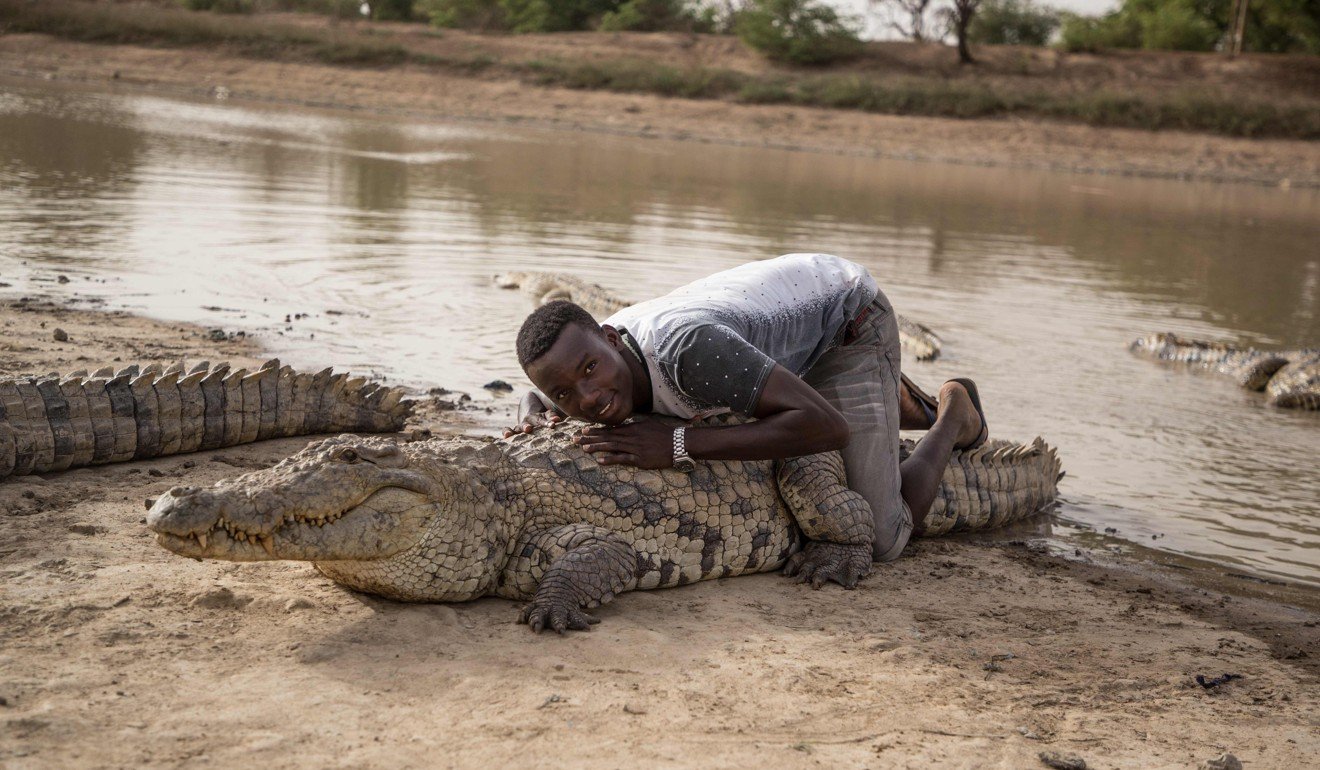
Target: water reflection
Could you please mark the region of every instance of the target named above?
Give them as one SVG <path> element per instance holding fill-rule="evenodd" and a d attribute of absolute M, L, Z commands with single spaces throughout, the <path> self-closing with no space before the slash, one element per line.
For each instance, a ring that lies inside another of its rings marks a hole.
<path fill-rule="evenodd" d="M 523 268 L 565 270 L 600 282 L 624 296 L 642 299 L 727 266 L 792 250 L 830 251 L 866 264 L 901 310 L 937 328 L 946 341 L 946 359 L 908 368 L 921 383 L 969 373 L 982 385 L 997 435 L 1025 438 L 1040 434 L 1059 447 L 1069 474 L 1061 516 L 1152 545 L 1280 576 L 1320 583 L 1320 415 L 1276 411 L 1225 381 L 1166 369 L 1126 354 L 1127 341 L 1152 329 L 1287 346 L 1320 343 L 1319 193 L 958 167 L 559 133 L 523 132 L 55 90 L 0 82 L 0 266 L 7 278 L 29 267 L 72 266 L 112 281 L 84 289 L 154 315 L 259 331 L 282 358 L 301 367 L 335 363 L 410 383 L 474 389 L 494 377 L 523 382 L 510 351 L 527 300 L 489 287 L 492 273 Z"/>

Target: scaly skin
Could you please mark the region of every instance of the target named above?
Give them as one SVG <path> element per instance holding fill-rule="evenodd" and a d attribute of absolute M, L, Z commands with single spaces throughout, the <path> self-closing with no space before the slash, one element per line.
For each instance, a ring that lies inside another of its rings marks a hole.
<path fill-rule="evenodd" d="M 299 373 L 273 359 L 254 372 L 202 362 L 185 372 L 182 365 L 129 366 L 116 372 L 108 367 L 91 374 L 81 370 L 62 378 L 55 374 L 32 378 L 0 379 L 0 478 L 223 447 L 269 438 L 346 431 L 400 431 L 413 406 L 401 400 L 404 392 L 324 370 L 314 375 Z"/>
<path fill-rule="evenodd" d="M 1135 340 L 1129 347 L 1133 353 L 1147 357 L 1180 363 L 1227 375 L 1243 387 L 1255 391 L 1266 390 L 1268 404 L 1285 408 L 1320 409 L 1320 350 L 1310 349 L 1271 352 L 1179 337 L 1171 333 L 1158 333 Z"/>
<path fill-rule="evenodd" d="M 602 320 L 634 303 L 614 296 L 605 288 L 570 275 L 546 272 L 518 271 L 496 275 L 494 282 L 498 287 L 509 289 L 519 288 L 539 306 L 554 300 L 568 300 L 582 307 L 598 319 Z M 919 360 L 926 361 L 937 359 L 943 342 L 930 328 L 898 314 L 900 343 Z"/>
<path fill-rule="evenodd" d="M 311 560 L 324 575 L 351 588 L 403 601 L 465 601 L 490 594 L 529 602 L 522 618 L 535 629 L 584 629 L 595 621 L 586 611 L 630 590 L 656 588 L 779 568 L 818 588 L 829 580 L 851 587 L 869 572 L 873 519 L 867 502 L 846 487 L 840 455 L 830 453 L 780 462 L 702 461 L 692 474 L 600 465 L 571 441 L 580 424 L 568 423 L 500 441 L 457 436 L 402 443 L 394 439 L 343 436 L 318 442 L 274 467 L 221 482 L 209 489 L 176 488 L 157 500 L 147 518 L 161 545 L 184 556 L 243 561 L 286 559 Z M 955 453 L 925 533 L 998 525 L 1033 514 L 1054 500 L 1060 463 L 1040 440 L 1028 448 L 996 442 L 968 453 Z"/>

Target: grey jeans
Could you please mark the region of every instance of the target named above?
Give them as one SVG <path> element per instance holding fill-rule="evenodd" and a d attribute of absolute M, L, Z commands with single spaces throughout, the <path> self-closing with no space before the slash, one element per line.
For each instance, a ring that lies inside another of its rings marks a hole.
<path fill-rule="evenodd" d="M 888 561 L 898 558 L 910 537 L 913 529 L 912 513 L 902 497 L 899 464 L 899 395 L 901 358 L 896 316 L 884 293 L 878 293 L 865 318 L 853 325 L 855 337 L 828 350 L 805 375 L 804 379 L 848 419 L 851 439 L 842 452 L 849 486 L 870 503 L 875 522 L 874 561 Z"/>

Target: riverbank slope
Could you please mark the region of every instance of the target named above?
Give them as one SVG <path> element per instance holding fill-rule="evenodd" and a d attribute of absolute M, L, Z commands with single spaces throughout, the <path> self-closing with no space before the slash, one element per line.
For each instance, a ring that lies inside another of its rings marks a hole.
<path fill-rule="evenodd" d="M 685 98 L 655 94 L 651 81 L 666 73 L 727 72 L 733 77 L 778 78 L 732 39 L 663 35 L 587 34 L 496 37 L 448 31 L 439 34 L 419 25 L 362 25 L 362 29 L 332 31 L 366 47 L 364 57 L 406 50 L 402 63 L 331 65 L 297 53 L 264 59 L 235 46 L 156 47 L 143 44 L 102 45 L 32 33 L 0 34 L 0 74 L 165 93 L 308 106 L 357 109 L 430 118 L 526 124 L 553 128 L 952 163 L 1311 187 L 1320 186 L 1320 142 L 1277 138 L 1246 138 L 1173 130 L 1155 131 L 1082 125 L 1015 113 L 977 119 L 909 116 L 786 104 L 756 104 L 754 98 Z M 1243 60 L 1232 66 L 1186 56 L 1061 59 L 1055 52 L 997 51 L 987 64 L 983 84 L 971 86 L 923 59 L 942 56 L 940 47 L 880 50 L 876 64 L 902 83 L 922 82 L 923 97 L 959 106 L 961 89 L 992 88 L 1010 94 L 1029 88 L 1045 89 L 1060 99 L 1099 88 L 1147 95 L 1197 87 L 1309 114 L 1317 109 L 1312 84 L 1320 82 L 1320 66 L 1304 56 L 1285 78 L 1274 60 Z M 322 35 L 326 21 L 312 17 L 288 17 L 278 23 Z M 842 83 L 860 83 L 875 73 L 841 74 Z M 620 85 L 619 72 L 633 73 L 642 85 Z M 947 78 L 951 92 L 935 88 Z M 598 83 L 602 71 L 613 79 Z"/>
<path fill-rule="evenodd" d="M 589 633 L 537 636 L 515 622 L 518 606 L 495 598 L 461 605 L 404 605 L 342 590 L 303 563 L 193 562 L 159 548 L 144 525 L 143 501 L 179 484 L 202 485 L 274 463 L 305 445 L 302 437 L 221 450 L 0 481 L 0 759 L 7 767 L 246 766 L 256 754 L 268 767 L 616 766 L 638 763 L 672 767 L 931 766 L 1036 766 L 1042 750 L 1081 756 L 1092 767 L 1189 767 L 1228 750 L 1254 767 L 1301 767 L 1320 751 L 1316 720 L 1320 653 L 1314 592 L 1267 588 L 1281 598 L 1233 596 L 1137 565 L 1106 565 L 1084 549 L 1063 560 L 1032 539 L 994 547 L 957 538 L 917 541 L 900 561 L 881 567 L 855 591 L 807 589 L 771 574 L 624 595 L 598 613 L 604 622 Z M 252 339 L 212 341 L 204 329 L 0 294 L 0 375 L 203 358 L 255 365 L 263 353 Z M 416 425 L 441 432 L 470 428 L 461 415 L 426 410 Z M 1195 675 L 1243 677 L 1213 690 L 1197 685 Z"/>

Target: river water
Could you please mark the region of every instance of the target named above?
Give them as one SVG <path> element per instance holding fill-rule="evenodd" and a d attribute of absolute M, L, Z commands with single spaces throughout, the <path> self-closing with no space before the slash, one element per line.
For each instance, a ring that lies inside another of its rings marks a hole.
<path fill-rule="evenodd" d="M 1066 472 L 1057 520 L 1066 531 L 1093 531 L 1254 576 L 1320 585 L 1320 413 L 1276 410 L 1224 379 L 1181 371 L 1130 356 L 1125 345 L 1138 335 L 1161 330 L 1261 346 L 1320 345 L 1320 192 L 966 167 L 503 127 L 481 123 L 443 123 L 71 89 L 0 79 L 0 277 L 6 294 L 67 291 L 146 314 L 257 334 L 284 362 L 311 367 L 333 364 L 419 387 L 442 385 L 489 398 L 479 386 L 494 377 L 525 385 L 512 353 L 514 335 L 531 302 L 490 285 L 492 274 L 516 268 L 574 272 L 631 298 L 645 298 L 744 261 L 800 250 L 836 253 L 867 266 L 900 311 L 940 332 L 945 355 L 935 363 L 905 362 L 905 371 L 932 390 L 951 375 L 977 379 L 995 436 L 1023 439 L 1041 435 L 1060 450 Z M 513 397 L 492 400 L 500 420 Z"/>

